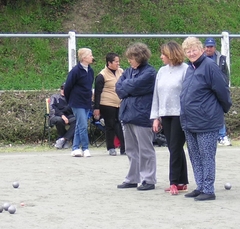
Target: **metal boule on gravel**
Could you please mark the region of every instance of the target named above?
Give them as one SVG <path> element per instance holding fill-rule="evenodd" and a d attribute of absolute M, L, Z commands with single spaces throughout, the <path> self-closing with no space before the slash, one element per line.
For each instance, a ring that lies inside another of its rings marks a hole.
<path fill-rule="evenodd" d="M 6 211 L 8 211 L 8 209 L 10 206 L 10 204 L 6 202 L 6 203 L 3 204 L 3 209 Z"/>
<path fill-rule="evenodd" d="M 230 183 L 226 183 L 224 186 L 226 190 L 230 190 L 232 186 L 231 185 Z"/>
<path fill-rule="evenodd" d="M 13 182 L 12 186 L 15 188 L 18 188 L 19 187 L 19 183 L 17 182 Z"/>
<path fill-rule="evenodd" d="M 16 211 L 16 210 L 15 206 L 11 205 L 10 206 L 8 209 L 8 211 L 10 214 L 14 214 Z"/>

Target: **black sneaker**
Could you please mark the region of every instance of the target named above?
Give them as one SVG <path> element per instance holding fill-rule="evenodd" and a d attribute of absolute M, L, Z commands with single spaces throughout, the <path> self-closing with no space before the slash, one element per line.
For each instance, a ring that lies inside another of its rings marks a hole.
<path fill-rule="evenodd" d="M 142 191 L 152 190 L 155 189 L 155 185 L 153 184 L 149 184 L 144 181 L 137 189 L 137 190 Z"/>
<path fill-rule="evenodd" d="M 192 192 L 185 194 L 185 197 L 189 198 L 193 198 L 198 196 L 202 193 L 198 190 L 193 190 Z"/>
<path fill-rule="evenodd" d="M 196 201 L 200 201 L 211 200 L 215 200 L 216 198 L 215 194 L 208 194 L 202 193 L 193 199 Z"/>
<path fill-rule="evenodd" d="M 129 183 L 123 182 L 122 184 L 118 185 L 117 184 L 117 188 L 121 189 L 130 188 L 136 188 L 137 187 L 137 183 Z"/>

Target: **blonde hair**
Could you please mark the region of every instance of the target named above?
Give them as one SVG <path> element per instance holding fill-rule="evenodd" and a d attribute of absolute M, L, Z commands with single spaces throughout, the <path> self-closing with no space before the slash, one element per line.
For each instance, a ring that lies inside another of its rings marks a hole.
<path fill-rule="evenodd" d="M 171 41 L 167 43 L 162 45 L 160 48 L 161 53 L 167 57 L 169 59 L 173 66 L 176 66 L 182 64 L 184 61 L 184 53 L 182 47 L 178 43 L 174 41 Z"/>
<path fill-rule="evenodd" d="M 201 41 L 198 38 L 194 37 L 188 37 L 183 41 L 182 46 L 184 52 L 187 50 L 185 49 L 189 49 L 194 47 L 199 49 L 202 50 L 203 50 L 203 45 Z"/>
<path fill-rule="evenodd" d="M 151 56 L 151 52 L 147 45 L 143 43 L 137 42 L 138 43 L 134 43 L 129 46 L 126 51 L 126 57 L 129 59 L 135 59 L 135 61 L 139 64 L 143 63 L 148 61 L 148 60 Z"/>
<path fill-rule="evenodd" d="M 80 48 L 78 51 L 78 58 L 80 62 L 82 62 L 84 58 L 91 54 L 92 52 L 92 50 L 88 48 Z"/>

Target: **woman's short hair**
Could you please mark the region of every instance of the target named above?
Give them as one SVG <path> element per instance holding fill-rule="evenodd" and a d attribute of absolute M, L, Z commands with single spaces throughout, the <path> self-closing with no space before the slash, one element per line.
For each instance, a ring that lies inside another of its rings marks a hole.
<path fill-rule="evenodd" d="M 198 38 L 194 37 L 188 37 L 183 41 L 182 46 L 182 47 L 185 54 L 186 50 L 194 47 L 195 48 L 201 49 L 201 50 L 203 49 L 203 45 L 201 41 Z"/>
<path fill-rule="evenodd" d="M 169 42 L 162 45 L 161 44 L 160 51 L 160 52 L 168 58 L 173 66 L 179 65 L 183 63 L 184 61 L 184 53 L 182 47 L 177 42 L 173 41 L 169 41 Z"/>
<path fill-rule="evenodd" d="M 151 52 L 147 45 L 143 43 L 139 42 L 137 42 L 132 44 L 127 48 L 125 55 L 126 54 L 127 59 L 135 59 L 136 62 L 140 64 L 148 61 L 148 60 L 151 56 Z"/>
<path fill-rule="evenodd" d="M 83 59 L 92 53 L 92 50 L 88 48 L 80 48 L 78 51 L 78 59 L 81 63 L 83 60 Z"/>
<path fill-rule="evenodd" d="M 115 59 L 115 57 L 119 57 L 119 55 L 115 53 L 111 52 L 112 53 L 108 53 L 106 56 L 106 66 L 108 66 L 108 62 L 112 63 Z"/>

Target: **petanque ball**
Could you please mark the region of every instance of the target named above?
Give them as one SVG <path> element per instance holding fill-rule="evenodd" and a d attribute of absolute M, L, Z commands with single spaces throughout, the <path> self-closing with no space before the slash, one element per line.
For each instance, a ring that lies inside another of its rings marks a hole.
<path fill-rule="evenodd" d="M 4 203 L 3 205 L 3 209 L 6 211 L 8 211 L 8 209 L 10 206 L 10 204 L 8 203 Z"/>
<path fill-rule="evenodd" d="M 10 208 L 9 206 L 8 211 L 10 214 L 14 214 L 16 212 L 16 208 L 12 205 L 10 205 Z"/>
<path fill-rule="evenodd" d="M 231 185 L 230 183 L 226 183 L 224 186 L 226 190 L 230 190 L 232 186 Z"/>
<path fill-rule="evenodd" d="M 3 210 L 3 206 L 0 206 L 0 212 L 1 214 Z"/>
<path fill-rule="evenodd" d="M 18 188 L 19 187 L 19 183 L 17 182 L 13 182 L 12 186 L 15 188 Z"/>

